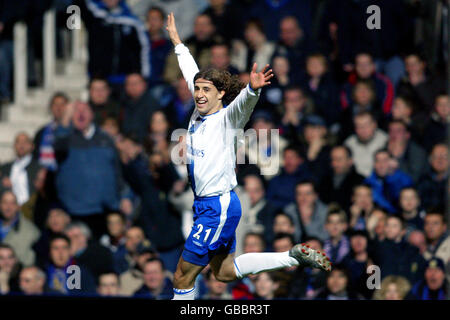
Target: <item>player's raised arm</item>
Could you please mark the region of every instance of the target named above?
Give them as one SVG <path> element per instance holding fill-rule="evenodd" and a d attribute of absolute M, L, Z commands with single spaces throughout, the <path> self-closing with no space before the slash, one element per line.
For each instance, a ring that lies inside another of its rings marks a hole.
<path fill-rule="evenodd" d="M 179 66 L 182 72 L 184 78 L 188 84 L 188 86 L 192 94 L 194 94 L 194 85 L 193 80 L 195 75 L 198 73 L 199 69 L 194 59 L 190 53 L 188 48 L 183 44 L 179 36 L 176 26 L 174 14 L 170 13 L 167 18 L 167 30 L 170 38 L 175 48 L 175 53 L 177 57 Z"/>
<path fill-rule="evenodd" d="M 257 64 L 254 62 L 250 75 L 250 81 L 249 83 L 230 104 L 229 108 L 227 108 L 228 116 L 232 122 L 237 126 L 235 127 L 243 128 L 248 121 L 258 100 L 261 88 L 271 84 L 270 79 L 274 76 L 271 68 L 270 70 L 268 64 L 259 72 L 257 72 Z"/>

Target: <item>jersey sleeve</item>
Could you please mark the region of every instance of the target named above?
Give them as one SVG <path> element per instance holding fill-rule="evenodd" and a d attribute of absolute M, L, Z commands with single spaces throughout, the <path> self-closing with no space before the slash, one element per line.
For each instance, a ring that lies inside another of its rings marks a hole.
<path fill-rule="evenodd" d="M 175 53 L 177 57 L 178 63 L 183 75 L 183 76 L 187 83 L 192 95 L 194 95 L 194 79 L 195 75 L 200 71 L 194 59 L 190 53 L 189 49 L 182 43 L 175 46 Z"/>
<path fill-rule="evenodd" d="M 230 104 L 230 105 L 226 107 L 227 116 L 228 118 L 235 128 L 244 128 L 250 117 L 252 113 L 259 98 L 260 93 L 262 89 L 254 90 L 249 86 L 249 83 Z"/>

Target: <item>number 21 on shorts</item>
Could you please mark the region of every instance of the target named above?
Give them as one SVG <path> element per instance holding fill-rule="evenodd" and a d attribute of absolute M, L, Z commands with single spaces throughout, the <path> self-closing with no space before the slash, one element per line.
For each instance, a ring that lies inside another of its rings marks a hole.
<path fill-rule="evenodd" d="M 197 227 L 197 231 L 194 235 L 193 233 L 193 238 L 200 240 L 201 234 L 204 228 L 202 224 L 198 224 Z M 206 242 L 210 234 L 211 230 L 211 228 L 207 229 L 206 229 L 204 233 L 205 235 L 203 241 L 204 242 Z"/>

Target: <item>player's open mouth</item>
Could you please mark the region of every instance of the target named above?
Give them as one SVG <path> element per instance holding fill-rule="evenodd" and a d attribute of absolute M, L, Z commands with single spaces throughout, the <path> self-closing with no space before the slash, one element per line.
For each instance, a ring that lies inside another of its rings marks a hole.
<path fill-rule="evenodd" d="M 204 99 L 201 99 L 196 101 L 197 102 L 197 106 L 200 107 L 206 106 L 207 102 L 208 101 Z"/>

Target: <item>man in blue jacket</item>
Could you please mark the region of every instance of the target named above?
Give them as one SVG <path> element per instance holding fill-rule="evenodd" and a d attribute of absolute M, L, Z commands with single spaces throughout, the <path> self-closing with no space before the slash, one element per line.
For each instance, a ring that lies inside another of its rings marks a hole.
<path fill-rule="evenodd" d="M 398 164 L 392 157 L 387 150 L 383 149 L 375 153 L 374 158 L 374 171 L 364 182 L 372 187 L 373 197 L 375 203 L 386 210 L 391 213 L 397 212 L 398 202 L 399 196 L 402 189 L 414 185 L 411 177 L 397 168 Z"/>
<path fill-rule="evenodd" d="M 94 115 L 89 105 L 79 101 L 68 105 L 62 123 L 55 131 L 55 141 L 54 146 L 58 167 L 55 180 L 56 187 L 58 191 L 58 199 L 66 210 L 71 216 L 88 224 L 96 238 L 106 232 L 106 225 L 104 215 L 107 211 L 119 210 L 119 186 L 121 179 L 119 158 L 113 142 L 109 136 L 93 124 Z"/>

